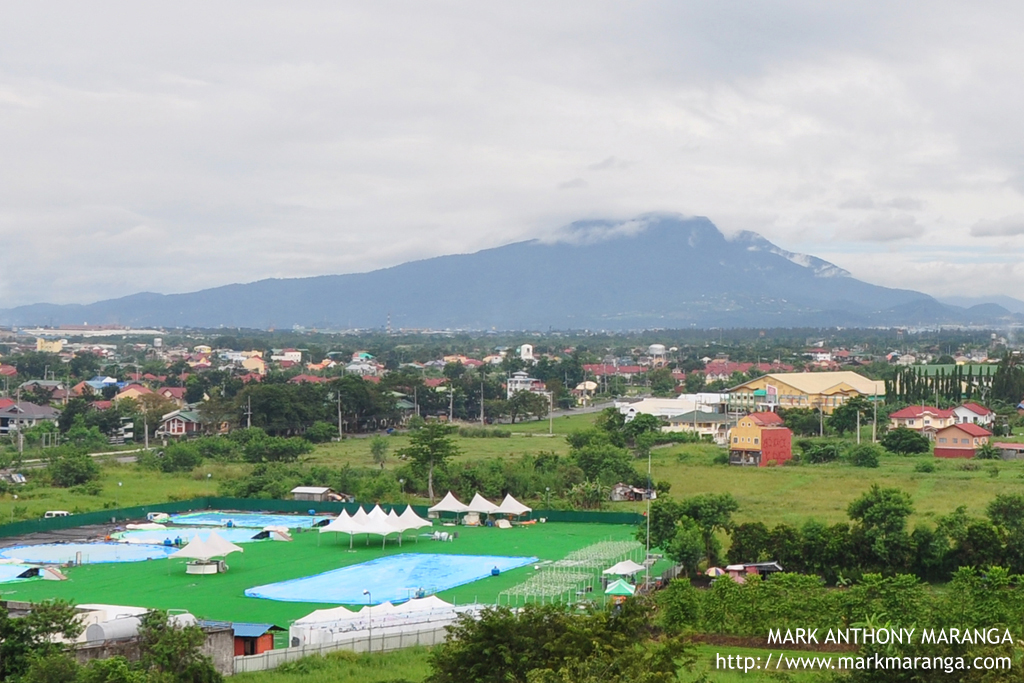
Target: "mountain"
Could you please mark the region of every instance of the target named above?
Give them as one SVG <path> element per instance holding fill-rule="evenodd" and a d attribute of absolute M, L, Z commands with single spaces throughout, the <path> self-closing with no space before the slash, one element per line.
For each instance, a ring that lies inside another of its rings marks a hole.
<path fill-rule="evenodd" d="M 979 305 L 995 305 L 1007 310 L 1012 313 L 1020 314 L 1024 314 L 1024 301 L 1019 299 L 1004 295 L 995 295 L 986 297 L 965 297 L 961 296 L 951 297 L 945 297 L 940 300 L 949 305 L 961 307 L 975 307 Z"/>
<path fill-rule="evenodd" d="M 651 213 L 626 222 L 588 221 L 572 224 L 555 239 L 521 242 L 468 254 L 441 256 L 365 273 L 290 279 L 270 279 L 172 295 L 146 293 L 85 305 L 31 305 L 0 311 L 0 323 L 11 325 L 87 323 L 177 327 L 285 327 L 297 325 L 327 329 L 382 327 L 389 318 L 395 328 L 520 329 L 617 329 L 701 327 L 847 326 L 994 323 L 1011 315 L 999 306 L 978 310 L 946 305 L 921 292 L 875 286 L 856 279 L 839 267 L 815 257 L 787 252 L 755 233 L 744 232 L 727 239 L 708 219 Z"/>

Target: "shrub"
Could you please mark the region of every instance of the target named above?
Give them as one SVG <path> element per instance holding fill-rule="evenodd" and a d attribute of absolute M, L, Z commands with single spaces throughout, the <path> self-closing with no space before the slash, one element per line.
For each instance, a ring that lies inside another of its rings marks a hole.
<path fill-rule="evenodd" d="M 927 473 L 933 473 L 936 469 L 934 463 L 928 461 L 924 461 L 916 464 L 914 468 L 914 472 Z"/>
<path fill-rule="evenodd" d="M 801 439 L 796 443 L 802 452 L 802 459 L 808 463 L 813 464 L 822 464 L 835 461 L 839 459 L 841 455 L 841 450 L 839 442 L 806 439 Z"/>
<path fill-rule="evenodd" d="M 879 467 L 879 453 L 881 449 L 877 446 L 873 444 L 859 444 L 851 448 L 847 455 L 849 461 L 853 466 L 875 468 Z"/>
<path fill-rule="evenodd" d="M 715 456 L 713 460 L 714 464 L 723 465 L 729 465 L 729 455 L 726 453 L 720 453 Z"/>
<path fill-rule="evenodd" d="M 71 487 L 87 483 L 99 477 L 100 473 L 100 468 L 93 459 L 84 453 L 76 451 L 69 451 L 55 456 L 51 461 L 48 468 L 48 472 L 54 485 L 60 487 Z"/>
<path fill-rule="evenodd" d="M 84 495 L 99 496 L 102 492 L 102 487 L 100 483 L 96 481 L 90 481 L 79 485 L 71 487 L 70 491 L 77 494 Z"/>
<path fill-rule="evenodd" d="M 903 427 L 888 431 L 881 439 L 881 444 L 887 450 L 898 455 L 903 455 L 930 452 L 930 443 L 924 435 L 916 431 Z"/>
<path fill-rule="evenodd" d="M 512 434 L 511 430 L 491 429 L 476 427 L 461 427 L 458 432 L 458 436 L 466 438 L 510 438 Z"/>
<path fill-rule="evenodd" d="M 307 429 L 303 436 L 307 440 L 312 443 L 323 443 L 328 442 L 338 435 L 338 429 L 336 425 L 323 421 L 317 421 Z"/>
<path fill-rule="evenodd" d="M 163 457 L 159 462 L 160 470 L 167 473 L 178 472 L 187 472 L 203 463 L 203 455 L 196 446 L 189 442 L 171 443 L 164 451 Z"/>

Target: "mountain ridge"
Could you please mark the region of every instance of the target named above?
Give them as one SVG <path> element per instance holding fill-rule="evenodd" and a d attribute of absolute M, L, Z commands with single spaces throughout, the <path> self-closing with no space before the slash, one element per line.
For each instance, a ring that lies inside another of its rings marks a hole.
<path fill-rule="evenodd" d="M 550 238 L 522 241 L 466 254 L 437 256 L 361 273 L 280 279 L 272 278 L 178 294 L 140 293 L 90 304 L 36 304 L 0 310 L 0 323 L 11 325 L 112 324 L 176 327 L 276 327 L 296 325 L 331 329 L 380 328 L 390 319 L 394 327 L 448 329 L 634 329 L 656 327 L 764 327 L 950 324 L 990 324 L 1015 317 L 1003 307 L 968 308 L 944 304 L 922 292 L 876 286 L 853 278 L 847 271 L 817 257 L 785 251 L 755 232 L 742 232 L 727 238 L 708 218 L 666 214 L 646 214 L 627 221 L 592 220 L 575 222 Z"/>

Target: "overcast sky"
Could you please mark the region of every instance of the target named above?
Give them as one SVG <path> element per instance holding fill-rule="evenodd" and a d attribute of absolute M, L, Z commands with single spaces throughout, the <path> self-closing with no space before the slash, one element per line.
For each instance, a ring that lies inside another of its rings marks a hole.
<path fill-rule="evenodd" d="M 1024 41 L 1020 40 L 1024 4 L 1005 3 L 879 2 L 556 2 L 246 2 L 3 3 L 0 16 L 0 307 L 39 301 L 85 302 L 142 291 L 179 292 L 232 282 L 369 270 L 417 258 L 478 249 L 554 233 L 573 220 L 666 211 L 709 216 L 725 233 L 753 229 L 785 248 L 824 257 L 872 283 L 913 288 L 937 295 L 1024 294 Z"/>

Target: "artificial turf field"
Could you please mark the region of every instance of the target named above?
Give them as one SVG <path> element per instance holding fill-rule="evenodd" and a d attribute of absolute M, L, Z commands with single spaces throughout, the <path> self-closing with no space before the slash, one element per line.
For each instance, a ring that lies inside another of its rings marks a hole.
<path fill-rule="evenodd" d="M 254 586 L 303 577 L 397 553 L 412 552 L 475 555 L 535 556 L 544 560 L 558 560 L 573 551 L 603 540 L 628 540 L 634 537 L 634 526 L 581 523 L 550 523 L 511 528 L 459 527 L 459 538 L 452 542 L 436 542 L 422 537 L 417 544 L 410 532 L 400 548 L 396 540 L 390 540 L 382 551 L 380 537 L 371 537 L 369 546 L 357 535 L 351 552 L 347 535 L 321 534 L 316 530 L 294 532 L 294 542 L 261 541 L 243 544 L 244 553 L 228 556 L 229 572 L 213 575 L 186 575 L 184 560 L 157 560 L 129 563 L 92 564 L 66 569 L 69 580 L 60 582 L 37 580 L 0 584 L 3 599 L 33 601 L 60 597 L 78 603 L 106 603 L 165 609 L 185 609 L 202 619 L 279 624 L 283 627 L 314 610 L 337 604 L 283 602 L 245 597 L 243 591 Z M 441 598 L 457 604 L 476 602 L 493 605 L 501 591 L 523 581 L 535 569 L 527 566 L 438 593 Z"/>

